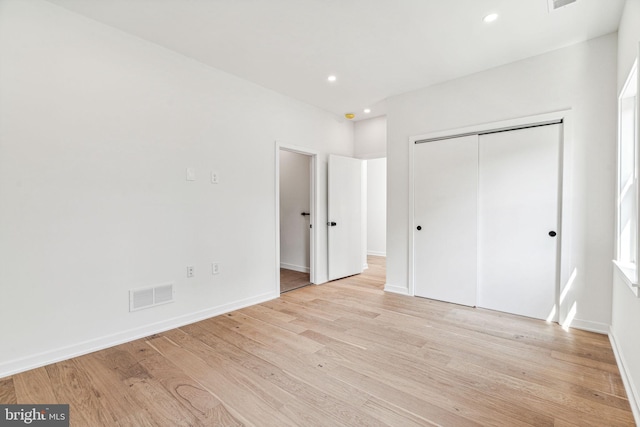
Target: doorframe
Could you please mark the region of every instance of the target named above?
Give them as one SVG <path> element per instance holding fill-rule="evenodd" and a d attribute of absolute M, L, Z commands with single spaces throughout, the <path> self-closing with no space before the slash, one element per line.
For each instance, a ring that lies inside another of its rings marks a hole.
<path fill-rule="evenodd" d="M 571 161 L 573 148 L 573 121 L 571 108 L 548 113 L 474 125 L 412 136 L 409 139 L 409 179 L 408 240 L 409 244 L 408 271 L 408 283 L 407 294 L 415 297 L 415 253 L 414 230 L 416 226 L 414 214 L 415 204 L 414 198 L 415 194 L 415 142 L 426 139 L 451 138 L 467 134 L 482 133 L 503 129 L 529 126 L 561 119 L 563 123 L 559 157 L 558 226 L 558 247 L 556 261 L 556 280 L 555 315 L 559 323 L 564 325 L 566 321 L 570 321 L 570 310 L 567 306 L 562 304 L 561 297 L 566 295 L 575 278 L 576 270 L 571 251 L 573 206 L 572 178 L 573 170 Z"/>
<path fill-rule="evenodd" d="M 318 252 L 317 247 L 318 238 L 317 209 L 319 205 L 318 197 L 319 193 L 318 185 L 319 181 L 317 162 L 319 152 L 303 147 L 284 143 L 277 140 L 275 143 L 275 239 L 276 245 L 275 250 L 276 254 L 275 258 L 276 268 L 276 289 L 278 296 L 280 293 L 280 222 L 280 151 L 286 151 L 304 155 L 310 157 L 310 225 L 312 225 L 310 233 L 310 260 L 309 264 L 310 274 L 310 284 L 316 284 L 316 276 L 317 256 Z"/>

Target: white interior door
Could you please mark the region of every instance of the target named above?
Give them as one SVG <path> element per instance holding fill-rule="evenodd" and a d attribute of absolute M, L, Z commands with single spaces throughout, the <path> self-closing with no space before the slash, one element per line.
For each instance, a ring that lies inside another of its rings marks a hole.
<path fill-rule="evenodd" d="M 357 274 L 362 273 L 361 230 L 361 198 L 362 160 L 334 155 L 330 155 L 328 165 L 328 273 L 329 281 Z"/>
<path fill-rule="evenodd" d="M 559 158 L 562 125 L 558 124 L 484 135 L 479 138 L 478 275 L 478 306 L 482 307 L 546 320 L 552 312 L 556 301 L 556 290 L 557 252 L 559 237 L 554 234 L 558 232 Z"/>
<path fill-rule="evenodd" d="M 478 163 L 478 135 L 469 136 L 417 144 L 414 150 L 414 295 L 475 307 L 477 286 L 477 185 Z"/>

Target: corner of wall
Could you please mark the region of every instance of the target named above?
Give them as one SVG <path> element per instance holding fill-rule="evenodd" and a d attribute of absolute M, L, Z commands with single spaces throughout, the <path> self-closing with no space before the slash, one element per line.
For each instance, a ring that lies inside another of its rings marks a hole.
<path fill-rule="evenodd" d="M 406 287 L 402 287 L 389 284 L 390 283 L 385 283 L 384 287 L 384 291 L 387 292 L 403 295 L 411 296 L 407 288 Z"/>
<path fill-rule="evenodd" d="M 611 327 L 608 334 L 616 360 L 627 395 L 629 403 L 637 425 L 640 425 L 640 396 L 631 376 L 627 369 L 628 364 L 624 358 L 622 350 L 618 344 L 613 327 Z"/>
<path fill-rule="evenodd" d="M 207 309 L 124 331 L 59 348 L 49 350 L 25 357 L 0 363 L 0 378 L 12 375 L 61 361 L 84 355 L 155 334 L 217 316 L 257 304 L 279 298 L 280 294 L 276 292 L 268 293 Z"/>

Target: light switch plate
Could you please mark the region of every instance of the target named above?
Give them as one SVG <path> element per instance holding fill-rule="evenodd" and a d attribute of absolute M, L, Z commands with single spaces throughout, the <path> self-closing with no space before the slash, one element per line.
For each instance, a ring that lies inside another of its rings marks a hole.
<path fill-rule="evenodd" d="M 191 168 L 187 168 L 186 171 L 186 180 L 189 181 L 195 181 L 196 179 L 196 174 L 195 169 Z"/>

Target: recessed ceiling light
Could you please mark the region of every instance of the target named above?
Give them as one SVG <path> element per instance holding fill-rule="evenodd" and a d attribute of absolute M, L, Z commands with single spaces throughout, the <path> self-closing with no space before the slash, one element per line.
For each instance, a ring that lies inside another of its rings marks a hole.
<path fill-rule="evenodd" d="M 330 82 L 335 82 L 337 79 L 335 75 L 331 75 L 329 76 L 328 76 L 327 80 Z"/>
<path fill-rule="evenodd" d="M 487 23 L 493 22 L 497 20 L 498 16 L 498 14 L 496 13 L 492 13 L 490 14 L 485 16 L 483 19 L 484 22 Z"/>
<path fill-rule="evenodd" d="M 368 114 L 372 111 L 368 108 L 366 108 L 365 110 L 364 108 L 364 113 L 367 114 Z"/>

